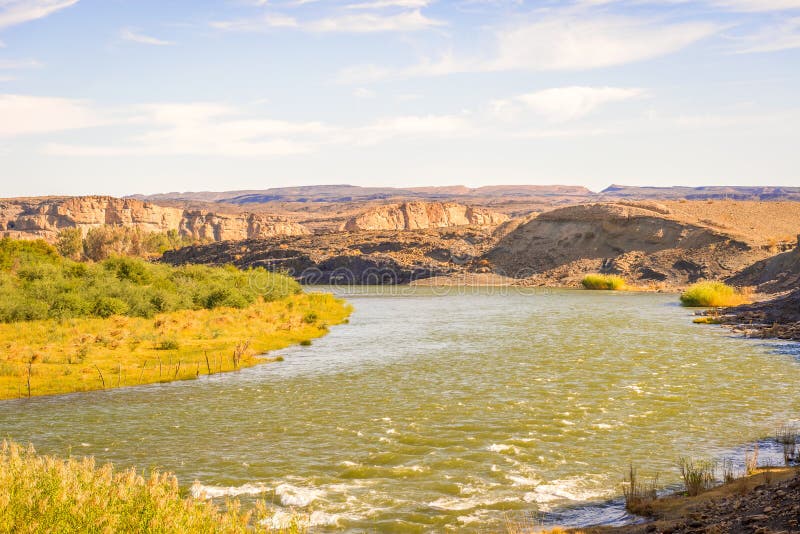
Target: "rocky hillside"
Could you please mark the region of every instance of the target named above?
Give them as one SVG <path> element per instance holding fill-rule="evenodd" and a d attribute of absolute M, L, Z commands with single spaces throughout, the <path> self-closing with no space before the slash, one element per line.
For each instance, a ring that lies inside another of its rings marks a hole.
<path fill-rule="evenodd" d="M 594 272 L 621 274 L 633 282 L 656 283 L 678 286 L 706 278 L 723 278 L 768 255 L 767 251 L 701 222 L 689 220 L 677 215 L 667 206 L 653 202 L 637 203 L 628 202 L 588 204 L 554 210 L 531 218 L 503 237 L 483 258 L 495 268 L 514 278 L 528 280 L 531 284 L 552 285 L 577 285 L 584 274 Z"/>
<path fill-rule="evenodd" d="M 234 240 L 282 235 L 303 235 L 309 233 L 303 226 L 284 218 L 252 213 L 225 214 L 199 210 L 189 210 L 173 207 L 166 207 L 134 199 L 123 199 L 101 196 L 15 199 L 0 200 L 0 236 L 20 238 L 42 238 L 51 241 L 55 239 L 59 231 L 66 228 L 79 228 L 85 231 L 91 228 L 106 225 L 134 227 L 148 232 L 164 232 L 175 229 L 182 236 L 203 240 Z"/>
<path fill-rule="evenodd" d="M 405 202 L 397 204 L 390 204 L 370 209 L 347 220 L 342 226 L 342 230 L 353 232 L 358 231 L 393 230 L 414 230 L 432 228 L 442 228 L 458 226 L 495 226 L 508 220 L 508 216 L 485 209 L 449 202 Z"/>
<path fill-rule="evenodd" d="M 345 232 L 295 237 L 277 237 L 269 239 L 255 239 L 239 242 L 225 242 L 187 247 L 164 254 L 163 261 L 172 264 L 195 263 L 217 265 L 231 263 L 240 267 L 262 266 L 268 269 L 286 272 L 305 283 L 334 283 L 364 285 L 389 284 L 402 284 L 435 276 L 449 276 L 477 270 L 475 259 L 483 254 L 494 241 L 492 229 L 487 227 L 459 227 L 455 228 L 438 228 L 400 232 L 393 230 L 362 232 Z"/>
<path fill-rule="evenodd" d="M 755 263 L 728 279 L 727 282 L 734 285 L 755 287 L 757 292 L 761 293 L 770 294 L 793 290 L 800 288 L 800 235 L 798 246 L 792 250 L 777 255 Z"/>
<path fill-rule="evenodd" d="M 584 274 L 599 272 L 621 275 L 636 285 L 678 288 L 703 279 L 727 279 L 757 262 L 772 257 L 780 249 L 769 237 L 776 229 L 785 234 L 798 225 L 797 208 L 789 203 L 740 203 L 741 225 L 727 215 L 736 212 L 737 202 L 685 202 L 665 203 L 626 201 L 614 203 L 597 203 L 566 207 L 535 215 L 509 220 L 498 225 L 477 225 L 419 229 L 432 221 L 429 211 L 420 212 L 419 219 L 408 219 L 414 209 L 390 207 L 365 212 L 349 220 L 351 230 L 292 238 L 280 238 L 234 243 L 192 247 L 168 254 L 164 259 L 172 263 L 235 263 L 242 266 L 261 265 L 276 269 L 289 269 L 304 281 L 347 279 L 359 284 L 377 270 L 391 283 L 403 283 L 431 276 L 458 278 L 468 274 L 493 276 L 495 280 L 526 285 L 578 286 Z M 437 211 L 433 221 L 461 221 L 461 210 L 455 218 L 443 210 Z M 385 274 L 393 269 L 396 275 Z"/>

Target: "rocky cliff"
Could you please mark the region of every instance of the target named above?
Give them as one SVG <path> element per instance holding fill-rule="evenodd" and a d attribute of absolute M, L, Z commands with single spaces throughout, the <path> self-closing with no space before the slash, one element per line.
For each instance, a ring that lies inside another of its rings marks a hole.
<path fill-rule="evenodd" d="M 531 284 L 552 285 L 577 285 L 584 274 L 595 272 L 619 274 L 636 283 L 662 283 L 669 286 L 681 286 L 698 280 L 724 278 L 766 256 L 768 252 L 715 227 L 708 226 L 700 221 L 688 219 L 661 204 L 648 202 L 628 203 L 600 203 L 561 208 L 531 218 L 505 235 L 483 258 L 493 267 L 515 278 L 530 278 Z"/>
<path fill-rule="evenodd" d="M 406 230 L 415 230 L 433 228 L 443 228 L 459 226 L 495 226 L 508 220 L 508 216 L 485 209 L 448 202 L 405 202 L 397 204 L 390 204 L 370 209 L 346 221 L 341 228 L 346 231 Z"/>
<path fill-rule="evenodd" d="M 0 200 L 0 236 L 20 238 L 42 238 L 51 241 L 55 239 L 59 231 L 66 228 L 81 228 L 84 232 L 91 228 L 107 225 L 132 227 L 148 232 L 164 232 L 175 229 L 182 236 L 198 239 L 219 241 L 309 234 L 308 230 L 303 226 L 283 218 L 254 213 L 227 214 L 160 206 L 155 204 L 134 199 L 123 199 L 101 196 L 15 199 Z"/>

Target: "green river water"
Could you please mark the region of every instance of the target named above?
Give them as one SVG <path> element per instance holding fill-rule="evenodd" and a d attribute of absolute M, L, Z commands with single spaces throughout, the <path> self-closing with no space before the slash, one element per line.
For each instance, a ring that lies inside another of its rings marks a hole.
<path fill-rule="evenodd" d="M 286 361 L 186 382 L 0 403 L 0 434 L 35 447 L 43 453 L 92 455 L 120 466 L 159 467 L 176 473 L 181 484 L 212 496 L 237 495 L 242 499 L 263 498 L 275 504 L 274 524 L 280 524 L 292 510 L 309 515 L 316 531 L 389 532 L 499 531 L 504 517 L 513 519 L 541 512 L 536 521 L 576 524 L 628 521 L 617 500 L 623 473 L 631 462 L 647 474 L 658 471 L 664 484 L 677 482 L 676 459 L 682 455 L 742 458 L 739 446 L 773 432 L 776 425 L 796 419 L 800 402 L 800 353 L 794 345 L 741 339 L 718 327 L 691 324 L 691 312 L 678 306 L 676 295 L 603 292 L 493 289 L 476 290 L 397 287 L 353 289 L 346 294 L 355 309 L 349 324 L 338 326 L 312 346 L 280 350 Z"/>

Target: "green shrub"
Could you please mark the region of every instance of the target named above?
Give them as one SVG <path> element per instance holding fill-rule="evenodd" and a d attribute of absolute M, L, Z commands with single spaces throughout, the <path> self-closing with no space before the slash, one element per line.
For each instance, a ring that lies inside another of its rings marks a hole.
<path fill-rule="evenodd" d="M 626 286 L 626 282 L 622 277 L 614 275 L 591 274 L 584 277 L 581 283 L 585 289 L 596 290 L 623 290 Z"/>
<path fill-rule="evenodd" d="M 748 296 L 744 293 L 736 289 L 721 282 L 700 282 L 693 285 L 681 294 L 680 299 L 683 306 L 692 307 L 724 307 L 741 305 L 749 302 Z"/>
<path fill-rule="evenodd" d="M 19 241 L 6 238 L 0 240 L 0 323 L 40 319 L 122 315 L 147 318 L 159 313 L 190 309 L 210 309 L 220 307 L 245 308 L 260 299 L 274 301 L 299 293 L 301 289 L 298 283 L 286 276 L 259 268 L 243 271 L 231 266 L 217 267 L 194 265 L 175 267 L 130 257 L 114 257 L 92 264 L 81 263 L 59 256 L 55 249 L 42 241 Z"/>
<path fill-rule="evenodd" d="M 155 347 L 158 350 L 177 350 L 181 347 L 178 341 L 173 339 L 165 339 L 167 340 L 162 340 L 157 343 Z"/>

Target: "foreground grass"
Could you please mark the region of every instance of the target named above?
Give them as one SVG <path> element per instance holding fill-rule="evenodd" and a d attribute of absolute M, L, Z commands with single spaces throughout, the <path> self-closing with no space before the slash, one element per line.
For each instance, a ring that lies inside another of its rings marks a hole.
<path fill-rule="evenodd" d="M 220 533 L 233 534 L 271 530 L 261 525 L 261 521 L 268 518 L 268 510 L 264 503 L 257 503 L 254 510 L 243 513 L 237 501 L 228 501 L 223 511 L 208 501 L 182 497 L 175 476 L 154 472 L 145 478 L 132 469 L 115 473 L 110 464 L 98 468 L 92 458 L 63 460 L 36 454 L 34 450 L 3 441 L 0 455 L 0 533 L 79 532 Z M 294 534 L 307 531 L 298 519 L 280 533 Z"/>
<path fill-rule="evenodd" d="M 344 322 L 352 308 L 329 294 L 301 294 L 269 302 L 260 299 L 246 308 L 189 309 L 159 314 L 152 318 L 116 316 L 107 319 L 91 317 L 45 320 L 0 324 L 0 399 L 66 393 L 196 378 L 201 375 L 235 370 L 269 360 L 257 356 L 324 335 L 330 326 Z"/>
<path fill-rule="evenodd" d="M 596 290 L 622 290 L 626 288 L 626 282 L 622 277 L 614 275 L 592 274 L 588 274 L 582 280 L 582 285 L 585 289 Z"/>
<path fill-rule="evenodd" d="M 721 282 L 700 282 L 691 286 L 681 294 L 680 299 L 683 306 L 690 307 L 727 307 L 740 305 L 750 302 L 749 295 L 745 292 L 736 289 Z"/>

